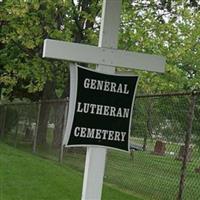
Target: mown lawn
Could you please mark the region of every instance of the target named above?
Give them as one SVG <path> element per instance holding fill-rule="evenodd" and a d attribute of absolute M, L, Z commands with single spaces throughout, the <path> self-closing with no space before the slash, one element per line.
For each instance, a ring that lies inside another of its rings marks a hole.
<path fill-rule="evenodd" d="M 106 171 L 106 175 L 105 182 L 115 183 L 119 188 L 125 188 L 129 190 L 134 194 L 138 196 L 139 195 L 145 199 L 150 199 L 169 200 L 176 199 L 178 191 L 180 178 L 180 173 L 182 162 L 177 160 L 176 160 L 174 156 L 160 156 L 154 155 L 149 152 L 135 152 L 133 159 L 125 153 L 120 152 L 116 151 L 110 151 L 108 155 Z M 183 199 L 188 200 L 200 200 L 200 175 L 194 172 L 195 167 L 200 166 L 200 160 L 193 160 L 194 161 L 188 163 L 187 168 L 185 183 L 185 189 L 183 195 Z"/>
<path fill-rule="evenodd" d="M 141 199 L 160 200 L 169 200 L 176 199 L 179 187 L 180 173 L 182 162 L 175 159 L 177 155 L 171 155 L 159 156 L 155 155 L 150 152 L 135 152 L 133 157 L 126 153 L 119 151 L 113 150 L 109 150 L 107 156 L 106 171 L 104 179 L 104 182 L 109 183 L 115 185 L 115 187 L 128 191 L 134 195 L 140 197 Z M 195 173 L 194 169 L 200 165 L 200 157 L 199 152 L 193 150 L 192 162 L 189 162 L 187 166 L 187 170 L 185 182 L 184 200 L 200 200 L 200 174 Z M 78 171 L 82 171 L 84 166 L 84 154 L 72 153 L 66 153 L 65 156 L 64 163 L 71 166 Z M 169 146 L 169 150 L 171 150 L 171 146 Z"/>
<path fill-rule="evenodd" d="M 112 190 L 118 190 L 115 193 L 117 197 L 109 197 L 111 200 L 116 198 L 117 200 L 119 188 L 122 193 L 127 193 L 141 198 L 139 199 L 162 200 L 169 200 L 176 199 L 179 185 L 181 166 L 182 162 L 175 159 L 178 153 L 180 146 L 176 144 L 169 144 L 165 147 L 167 152 L 175 152 L 175 155 L 166 154 L 165 156 L 157 156 L 149 152 L 135 152 L 133 158 L 127 153 L 119 151 L 109 150 L 108 152 L 104 182 L 107 185 L 111 186 Z M 200 200 L 200 174 L 195 173 L 194 169 L 200 166 L 200 152 L 193 148 L 192 158 L 192 162 L 189 162 L 187 166 L 186 181 L 183 200 Z M 70 151 L 65 152 L 64 157 L 63 164 L 66 168 L 71 167 L 81 178 L 80 182 L 82 185 L 82 179 L 81 175 L 84 168 L 85 155 L 80 149 L 77 151 Z M 50 148 L 37 148 L 37 154 L 55 161 L 54 165 L 58 162 L 58 152 L 55 152 Z M 103 192 L 103 199 L 107 199 L 108 194 L 105 192 L 111 190 L 110 187 L 104 187 Z M 148 141 L 148 146 L 152 150 L 154 145 L 153 141 Z M 30 151 L 32 150 L 19 145 L 17 147 L 26 151 Z M 139 139 L 136 143 L 140 144 Z M 81 185 L 80 190 L 81 192 Z"/>
<path fill-rule="evenodd" d="M 43 159 L 37 156 L 32 155 L 8 146 L 0 142 L 0 200 L 80 200 L 81 196 L 82 180 L 82 174 L 74 170 L 69 167 L 64 167 L 55 162 L 48 160 Z M 104 185 L 103 192 L 103 200 L 140 200 L 127 193 L 121 191 L 111 186 Z"/>

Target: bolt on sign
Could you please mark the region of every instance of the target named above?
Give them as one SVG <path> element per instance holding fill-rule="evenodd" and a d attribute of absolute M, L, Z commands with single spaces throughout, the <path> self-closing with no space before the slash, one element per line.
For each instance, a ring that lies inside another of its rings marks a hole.
<path fill-rule="evenodd" d="M 129 151 L 129 138 L 133 105 L 137 86 L 138 76 L 122 75 L 100 73 L 96 71 L 90 70 L 80 66 L 70 66 L 70 82 L 71 88 L 70 93 L 69 112 L 66 132 L 64 140 L 64 144 L 68 146 L 82 146 L 95 145 L 108 147 L 122 150 Z"/>

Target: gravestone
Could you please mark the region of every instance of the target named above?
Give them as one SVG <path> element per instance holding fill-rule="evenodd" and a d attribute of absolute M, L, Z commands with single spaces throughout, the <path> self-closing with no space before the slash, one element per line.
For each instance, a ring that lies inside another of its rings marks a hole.
<path fill-rule="evenodd" d="M 166 147 L 166 142 L 165 141 L 157 140 L 154 147 L 154 154 L 156 155 L 160 155 L 161 156 L 165 155 Z"/>

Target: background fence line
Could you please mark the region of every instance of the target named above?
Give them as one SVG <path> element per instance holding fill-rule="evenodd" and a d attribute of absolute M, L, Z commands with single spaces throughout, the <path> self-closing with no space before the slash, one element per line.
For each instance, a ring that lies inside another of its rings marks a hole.
<path fill-rule="evenodd" d="M 108 152 L 106 168 L 104 181 L 146 199 L 171 199 L 191 199 L 196 200 L 200 199 L 200 186 L 199 182 L 200 174 L 200 92 L 194 90 L 193 92 L 141 95 L 136 96 L 131 131 L 131 143 L 143 148 L 143 151 L 137 151 L 133 152 L 133 157 L 126 153 L 110 150 Z M 68 99 L 60 99 L 56 100 L 48 100 L 37 102 L 22 102 L 0 103 L 0 139 L 4 142 L 24 150 L 58 161 L 64 165 L 66 164 L 79 171 L 83 172 L 85 156 L 85 148 L 65 148 L 61 145 L 67 118 Z M 47 115 L 43 120 L 40 117 Z"/>

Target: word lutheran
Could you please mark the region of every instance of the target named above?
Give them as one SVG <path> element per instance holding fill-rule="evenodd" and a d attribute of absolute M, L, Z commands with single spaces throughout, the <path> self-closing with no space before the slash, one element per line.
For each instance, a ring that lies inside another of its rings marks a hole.
<path fill-rule="evenodd" d="M 129 117 L 130 109 L 128 108 L 116 108 L 115 106 L 111 106 L 95 104 L 86 103 L 78 102 L 77 110 L 75 111 L 82 113 L 87 113 L 91 114 L 107 116 L 114 117 L 127 118 Z"/>
<path fill-rule="evenodd" d="M 127 89 L 128 85 L 126 84 L 122 84 L 120 83 L 118 84 L 114 82 L 105 81 L 92 79 L 86 78 L 84 81 L 84 88 L 86 88 L 94 90 L 100 90 L 110 92 L 126 94 L 129 94 L 129 90 Z"/>
<path fill-rule="evenodd" d="M 73 88 L 70 93 L 70 104 L 69 116 L 72 116 L 67 123 L 71 125 L 69 130 L 67 142 L 66 142 L 68 146 L 93 145 L 98 145 L 121 149 L 122 150 L 129 151 L 129 145 L 130 120 L 132 111 L 133 101 L 137 83 L 138 76 L 121 76 L 101 73 L 78 66 L 70 66 L 71 83 Z"/>

